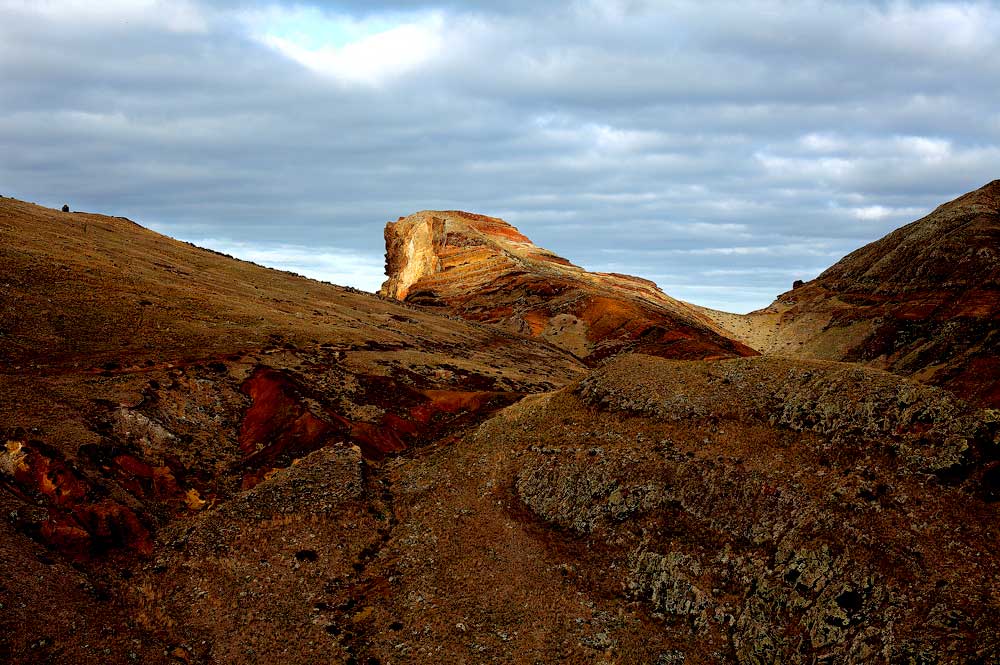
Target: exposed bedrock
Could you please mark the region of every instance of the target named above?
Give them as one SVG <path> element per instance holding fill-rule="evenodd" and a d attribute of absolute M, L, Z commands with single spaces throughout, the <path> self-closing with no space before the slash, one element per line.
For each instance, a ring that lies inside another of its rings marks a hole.
<path fill-rule="evenodd" d="M 1000 655 L 997 543 L 997 426 L 991 417 L 937 388 L 924 387 L 883 372 L 837 364 L 758 358 L 706 364 L 668 361 L 632 355 L 619 357 L 573 387 L 555 395 L 519 404 L 481 427 L 474 439 L 510 450 L 513 492 L 532 514 L 576 539 L 589 541 L 587 565 L 602 565 L 630 598 L 640 600 L 661 619 L 667 633 L 685 635 L 688 662 L 718 662 L 703 655 L 714 651 L 722 661 L 743 663 L 878 662 L 995 663 Z"/>
<path fill-rule="evenodd" d="M 670 358 L 705 359 L 752 355 L 756 352 L 729 337 L 708 317 L 693 306 L 668 296 L 649 280 L 618 274 L 589 272 L 538 246 L 501 219 L 455 211 L 424 211 L 385 226 L 387 280 L 380 291 L 383 295 L 415 304 L 438 308 L 467 319 L 500 325 L 510 330 L 541 338 L 592 364 L 622 351 L 639 351 Z"/>

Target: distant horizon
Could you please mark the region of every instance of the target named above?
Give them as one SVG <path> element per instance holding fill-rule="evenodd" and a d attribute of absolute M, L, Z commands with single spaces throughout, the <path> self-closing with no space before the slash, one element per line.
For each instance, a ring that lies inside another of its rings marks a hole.
<path fill-rule="evenodd" d="M 375 266 L 362 255 L 332 251 L 328 248 L 319 248 L 290 244 L 263 245 L 227 238 L 185 238 L 170 233 L 169 227 L 157 228 L 157 224 L 148 224 L 131 216 L 110 211 L 76 209 L 68 202 L 59 203 L 30 201 L 21 197 L 0 192 L 0 195 L 57 210 L 68 204 L 72 212 L 127 218 L 141 226 L 177 240 L 215 251 L 268 268 L 296 273 L 306 278 L 376 294 L 388 276 L 384 271 L 384 254 L 379 258 L 378 273 L 373 272 Z M 743 311 L 721 308 L 683 297 L 665 288 L 653 278 L 627 270 L 596 268 L 584 265 L 560 252 L 558 248 L 544 247 L 590 272 L 614 272 L 646 278 L 655 283 L 667 295 L 691 304 L 728 313 L 745 314 L 767 307 L 780 295 L 792 289 L 793 279 L 785 289 L 777 292 L 765 303 Z M 796 278 L 808 282 L 842 258 L 842 255 L 811 277 Z M 975 187 L 938 203 L 940 205 L 980 187 Z M 533 242 L 530 232 L 513 225 Z M 461 211 L 498 217 L 489 213 L 467 210 Z M 396 217 L 404 217 L 419 211 L 413 211 Z M 861 246 L 847 251 L 844 256 Z M 932 208 L 920 217 L 932 212 Z"/>
<path fill-rule="evenodd" d="M 559 2 L 420 0 L 265 0 L 242 2 L 195 0 L 116 0 L 105 2 L 0 0 L 0 184 L 13 197 L 127 216 L 168 235 L 369 291 L 382 278 L 383 222 L 423 209 L 462 209 L 498 216 L 519 227 L 535 242 L 592 271 L 629 273 L 652 280 L 674 298 L 740 314 L 764 307 L 798 279 L 810 280 L 846 254 L 929 212 L 936 206 L 997 177 L 1000 145 L 1000 7 L 993 2 L 849 0 L 840 3 L 768 0 L 652 3 L 618 0 Z"/>

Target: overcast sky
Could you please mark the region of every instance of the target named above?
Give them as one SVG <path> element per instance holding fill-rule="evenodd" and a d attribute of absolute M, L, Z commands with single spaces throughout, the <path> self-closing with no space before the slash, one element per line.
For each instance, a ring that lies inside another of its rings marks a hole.
<path fill-rule="evenodd" d="M 937 204 L 1000 177 L 1000 4 L 993 2 L 644 1 L 632 0 L 454 2 L 239 2 L 187 0 L 0 0 L 0 195 L 129 217 L 159 231 L 255 261 L 374 291 L 383 279 L 383 223 L 422 209 L 464 209 L 505 218 L 538 243 L 589 269 L 625 272 L 653 279 L 671 296 L 741 313 L 766 305 L 797 278 L 810 279 L 849 251 L 931 211 Z"/>

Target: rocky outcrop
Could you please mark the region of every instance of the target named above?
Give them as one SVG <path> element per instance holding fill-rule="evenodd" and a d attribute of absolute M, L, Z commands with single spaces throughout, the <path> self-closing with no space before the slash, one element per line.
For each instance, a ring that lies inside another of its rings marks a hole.
<path fill-rule="evenodd" d="M 133 509 L 121 501 L 107 495 L 100 485 L 89 480 L 58 451 L 37 440 L 19 440 L 15 438 L 6 440 L 5 448 L 0 450 L 0 489 L 5 489 L 25 501 L 9 515 L 19 529 L 78 562 L 114 549 L 123 549 L 147 555 L 153 551 L 150 531 Z M 118 459 L 114 472 L 127 469 L 130 478 L 147 480 L 150 486 L 157 483 L 158 472 L 161 486 L 174 484 L 168 468 L 157 469 L 139 464 L 132 468 L 134 461 Z M 163 491 L 171 493 L 174 488 L 169 487 Z"/>
<path fill-rule="evenodd" d="M 996 335 L 1000 312 L 1000 179 L 945 204 L 928 215 L 848 255 L 817 278 L 778 297 L 770 307 L 743 317 L 706 312 L 738 338 L 762 352 L 806 358 L 862 362 L 934 385 L 946 387 L 965 398 L 986 406 L 1000 407 L 1000 336 Z"/>
<path fill-rule="evenodd" d="M 574 539 L 586 537 L 587 553 L 579 567 L 600 565 L 630 597 L 642 601 L 670 634 L 686 636 L 685 662 L 788 663 L 833 662 L 991 662 L 1000 657 L 1000 636 L 993 625 L 1000 603 L 994 595 L 980 593 L 1000 581 L 990 543 L 996 536 L 997 505 L 989 476 L 1000 460 L 999 429 L 989 414 L 972 408 L 943 390 L 922 386 L 879 371 L 837 364 L 761 358 L 705 363 L 681 363 L 633 355 L 617 358 L 562 394 L 518 405 L 481 427 L 474 438 L 484 447 L 507 450 L 516 496 L 531 513 Z"/>
<path fill-rule="evenodd" d="M 252 403 L 245 413 L 240 428 L 239 445 L 244 457 L 243 488 L 250 487 L 277 468 L 285 467 L 295 459 L 325 446 L 347 442 L 358 446 L 368 458 L 381 459 L 388 455 L 399 453 L 420 442 L 428 443 L 475 418 L 508 405 L 522 395 L 512 392 L 468 391 L 434 389 L 421 390 L 391 377 L 372 376 L 356 377 L 366 383 L 364 396 L 355 411 L 366 411 L 370 417 L 352 420 L 324 401 L 324 396 L 311 391 L 291 374 L 264 367 L 255 370 L 241 385 L 241 391 L 250 396 Z"/>
<path fill-rule="evenodd" d="M 577 391 L 586 404 L 675 421 L 720 418 L 745 423 L 763 419 L 771 427 L 818 433 L 838 447 L 834 454 L 849 456 L 864 454 L 864 449 L 849 450 L 849 446 L 860 446 L 867 450 L 880 449 L 911 470 L 934 473 L 965 468 L 995 455 L 989 419 L 946 391 L 901 381 L 892 374 L 844 364 L 774 359 L 723 363 L 712 369 L 691 368 L 682 382 L 675 379 L 678 373 L 646 376 L 641 383 L 630 384 L 628 378 L 643 371 L 641 356 L 632 356 L 599 370 L 580 382 Z"/>
<path fill-rule="evenodd" d="M 387 279 L 380 292 L 387 297 L 443 310 L 474 321 L 496 324 L 517 332 L 539 337 L 591 363 L 624 351 L 637 351 L 673 358 L 716 358 L 755 354 L 747 347 L 726 337 L 712 320 L 690 305 L 667 296 L 649 280 L 611 273 L 590 273 L 547 250 L 536 246 L 516 229 L 500 219 L 456 211 L 424 211 L 388 224 L 385 230 Z"/>

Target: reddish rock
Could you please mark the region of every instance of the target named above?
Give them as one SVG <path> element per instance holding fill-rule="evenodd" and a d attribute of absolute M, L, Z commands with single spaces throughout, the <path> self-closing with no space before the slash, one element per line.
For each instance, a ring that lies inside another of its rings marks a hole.
<path fill-rule="evenodd" d="M 0 457 L 0 482 L 22 500 L 45 507 L 47 515 L 38 522 L 29 517 L 23 526 L 37 533 L 45 544 L 77 560 L 83 560 L 110 549 L 130 550 L 143 555 L 151 554 L 153 548 L 151 534 L 132 509 L 115 500 L 106 497 L 56 452 L 37 442 L 8 441 Z"/>
<path fill-rule="evenodd" d="M 268 368 L 260 368 L 244 382 L 242 389 L 252 400 L 252 406 L 247 410 L 240 429 L 239 444 L 242 451 L 249 460 L 258 463 L 288 452 L 305 453 L 319 448 L 336 435 L 344 433 L 344 428 L 322 419 L 310 412 L 297 393 L 298 389 L 287 374 Z"/>
<path fill-rule="evenodd" d="M 640 351 L 669 358 L 710 359 L 756 354 L 752 349 L 727 337 L 711 319 L 692 306 L 665 295 L 654 283 L 640 278 L 612 273 L 591 273 L 534 244 L 519 231 L 501 219 L 455 211 L 439 212 L 426 210 L 385 226 L 387 279 L 381 290 L 382 295 L 416 304 L 443 308 L 466 319 L 500 325 L 513 331 L 541 338 L 591 363 L 624 351 Z"/>
<path fill-rule="evenodd" d="M 366 458 L 375 459 L 404 451 L 412 445 L 438 437 L 448 429 L 465 423 L 463 416 L 489 412 L 514 402 L 520 395 L 513 393 L 432 389 L 421 390 L 386 377 L 366 376 L 365 404 L 385 410 L 376 421 L 353 420 L 339 413 L 322 400 L 307 400 L 307 390 L 289 373 L 261 366 L 242 384 L 242 391 L 253 400 L 245 414 L 240 430 L 239 444 L 244 457 L 243 465 L 246 469 L 242 487 L 249 488 L 261 481 L 276 467 L 286 466 L 291 460 L 330 444 L 345 443 L 359 446 Z"/>

